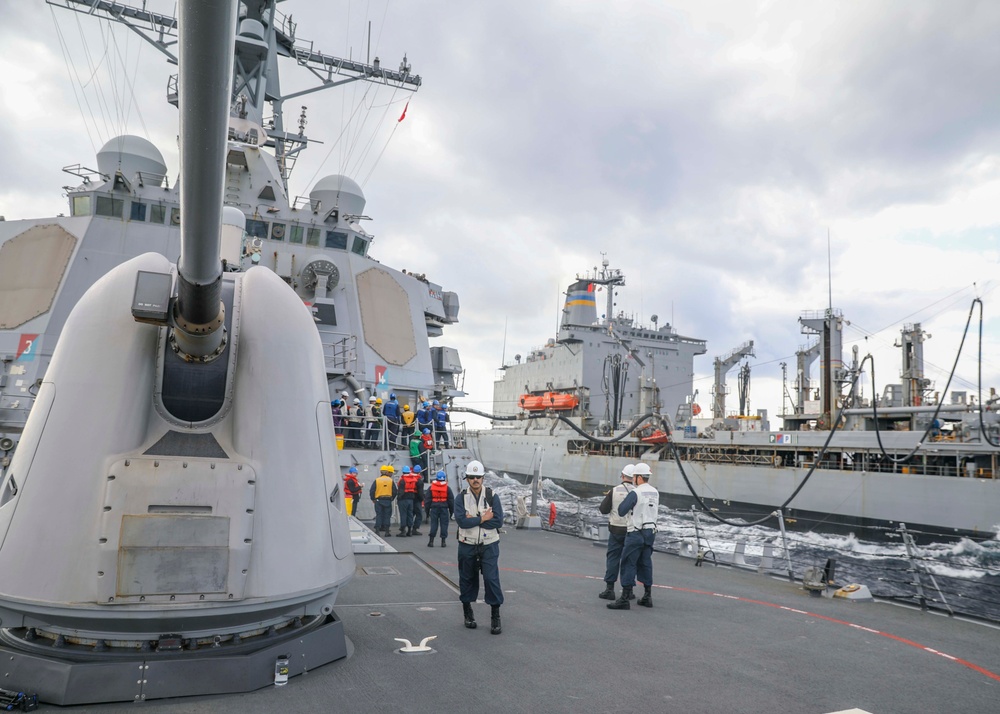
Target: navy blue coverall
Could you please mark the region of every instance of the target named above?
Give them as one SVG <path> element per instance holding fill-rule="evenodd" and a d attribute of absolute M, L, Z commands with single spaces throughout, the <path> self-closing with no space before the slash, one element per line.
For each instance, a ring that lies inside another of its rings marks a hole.
<path fill-rule="evenodd" d="M 482 548 L 482 557 L 481 563 L 486 605 L 503 605 L 504 599 L 499 579 L 498 559 L 499 555 L 499 542 L 483 545 L 462 542 L 463 533 L 459 532 L 458 561 L 460 588 L 460 600 L 464 603 L 473 603 L 479 598 L 479 575 L 476 556 L 477 549 Z M 493 518 L 483 523 L 478 515 L 467 515 L 464 492 L 455 498 L 454 515 L 459 529 L 477 529 L 480 525 L 483 530 L 499 530 L 503 523 L 503 512 L 499 497 L 494 492 L 491 503 L 486 504 L 493 509 Z"/>

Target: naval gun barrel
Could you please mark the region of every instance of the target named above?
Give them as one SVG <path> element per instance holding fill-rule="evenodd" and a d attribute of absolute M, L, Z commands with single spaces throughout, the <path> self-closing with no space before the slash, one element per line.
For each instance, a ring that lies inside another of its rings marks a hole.
<path fill-rule="evenodd" d="M 220 257 L 222 216 L 229 119 L 233 77 L 233 52 L 219 52 L 220 47 L 230 48 L 235 44 L 236 0 L 181 0 L 178 8 L 180 161 L 181 247 L 178 265 L 178 295 L 174 319 L 177 329 L 175 333 L 182 348 L 189 355 L 202 356 L 214 352 L 222 342 L 224 311 L 221 301 L 222 270 Z"/>

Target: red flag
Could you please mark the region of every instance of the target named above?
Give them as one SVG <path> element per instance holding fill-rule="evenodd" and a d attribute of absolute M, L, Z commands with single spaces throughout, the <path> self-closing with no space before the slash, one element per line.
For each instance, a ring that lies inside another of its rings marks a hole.
<path fill-rule="evenodd" d="M 404 109 L 398 120 L 398 122 L 402 122 L 405 118 L 408 107 L 408 100 L 406 104 L 404 107 Z"/>

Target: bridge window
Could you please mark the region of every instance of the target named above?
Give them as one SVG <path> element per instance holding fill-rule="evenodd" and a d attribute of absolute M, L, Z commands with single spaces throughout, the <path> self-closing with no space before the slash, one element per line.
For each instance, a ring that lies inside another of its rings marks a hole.
<path fill-rule="evenodd" d="M 289 236 L 289 242 L 295 244 L 299 244 L 303 243 L 303 236 L 304 230 L 301 225 L 292 225 L 291 230 Z"/>
<path fill-rule="evenodd" d="M 347 234 L 340 231 L 327 231 L 326 236 L 326 247 L 336 249 L 343 250 L 347 250 Z"/>
<path fill-rule="evenodd" d="M 164 224 L 166 215 L 166 206 L 155 204 L 150 207 L 150 223 Z"/>
<path fill-rule="evenodd" d="M 246 233 L 248 237 L 264 239 L 268 237 L 268 224 L 264 221 L 252 219 L 246 219 Z"/>
<path fill-rule="evenodd" d="M 123 215 L 124 205 L 124 200 L 107 196 L 99 196 L 96 197 L 96 215 L 117 218 L 121 219 Z"/>
<path fill-rule="evenodd" d="M 354 242 L 352 248 L 352 252 L 359 255 L 364 255 L 367 247 L 367 242 L 363 239 L 359 237 L 355 237 Z"/>
<path fill-rule="evenodd" d="M 91 213 L 91 195 L 87 194 L 87 195 L 72 196 L 71 209 L 71 214 L 74 216 L 89 216 Z"/>
<path fill-rule="evenodd" d="M 318 246 L 320 245 L 321 232 L 319 228 L 310 227 L 307 232 L 307 245 Z"/>
<path fill-rule="evenodd" d="M 276 223 L 272 223 L 271 234 L 271 239 L 277 241 L 283 241 L 285 236 L 286 227 L 287 226 L 283 223 L 274 222 Z"/>
<path fill-rule="evenodd" d="M 144 203 L 132 200 L 130 208 L 130 220 L 135 221 L 146 221 L 146 211 L 147 207 Z"/>

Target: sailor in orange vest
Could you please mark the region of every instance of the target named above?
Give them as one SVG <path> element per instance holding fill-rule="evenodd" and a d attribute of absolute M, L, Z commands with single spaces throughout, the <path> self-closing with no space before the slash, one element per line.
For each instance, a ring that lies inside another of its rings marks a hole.
<path fill-rule="evenodd" d="M 447 475 L 443 470 L 437 472 L 435 480 L 431 482 L 425 496 L 424 503 L 425 512 L 430 524 L 428 547 L 434 547 L 434 540 L 440 526 L 441 548 L 446 547 L 446 541 L 448 533 L 448 522 L 454 511 L 454 495 L 447 483 Z"/>
<path fill-rule="evenodd" d="M 419 475 L 411 472 L 410 467 L 404 465 L 402 474 L 397 485 L 399 514 L 400 514 L 400 527 L 399 536 L 409 536 L 413 534 L 413 523 L 414 507 L 419 507 L 418 498 L 418 488 L 417 484 L 420 479 Z"/>

